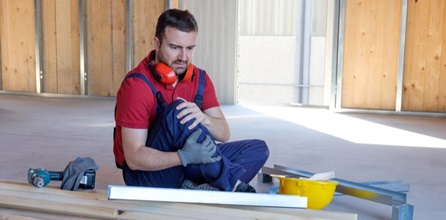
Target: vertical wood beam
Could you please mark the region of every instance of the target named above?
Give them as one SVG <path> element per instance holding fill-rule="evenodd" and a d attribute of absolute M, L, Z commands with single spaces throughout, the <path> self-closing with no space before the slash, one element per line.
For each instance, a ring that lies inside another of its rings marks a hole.
<path fill-rule="evenodd" d="M 111 89 L 109 97 L 116 95 L 119 88 L 125 75 L 129 71 L 126 71 L 127 60 L 126 51 L 128 50 L 126 41 L 127 39 L 127 35 L 126 24 L 128 19 L 127 12 L 127 0 L 115 0 L 111 2 L 112 6 L 111 9 L 112 18 L 111 16 L 112 28 L 111 39 L 112 55 L 111 59 L 112 71 L 112 79 L 111 77 L 113 87 Z"/>

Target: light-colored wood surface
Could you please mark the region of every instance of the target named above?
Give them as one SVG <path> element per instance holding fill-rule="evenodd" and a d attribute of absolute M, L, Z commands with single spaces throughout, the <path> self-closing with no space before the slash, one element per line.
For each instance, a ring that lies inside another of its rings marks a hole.
<path fill-rule="evenodd" d="M 126 1 L 98 0 L 85 2 L 85 16 L 86 46 L 85 56 L 87 79 L 87 94 L 97 96 L 115 96 L 118 89 L 126 73 Z M 75 0 L 49 0 L 40 2 L 41 8 L 41 53 L 43 80 L 43 92 L 47 93 L 80 95 L 80 63 L 80 47 L 79 2 Z M 36 92 L 35 33 L 34 0 L 20 1 L 0 0 L 0 15 L 1 66 L 1 90 L 25 92 Z M 153 39 L 157 18 L 165 8 L 165 1 L 160 0 L 152 1 L 139 0 L 134 2 L 132 22 L 134 41 L 133 47 L 135 60 L 133 66 L 139 63 L 153 47 Z"/>
<path fill-rule="evenodd" d="M 394 110 L 396 97 L 396 82 L 398 70 L 398 59 L 401 10 L 402 0 L 395 1 L 379 0 L 374 1 L 360 0 L 348 0 L 346 4 L 344 42 L 343 69 L 342 76 L 342 108 Z"/>
<path fill-rule="evenodd" d="M 442 112 L 446 112 L 446 72 L 446 56 L 444 52 L 446 49 L 446 2 L 442 0 L 431 0 L 429 1 L 408 1 L 408 8 L 407 23 L 404 70 L 402 110 L 411 111 Z"/>
<path fill-rule="evenodd" d="M 86 48 L 87 54 L 86 65 L 87 63 L 86 71 L 88 75 L 87 86 L 88 94 L 100 96 L 110 96 L 113 94 L 112 81 L 113 52 L 112 47 L 112 29 L 113 25 L 112 20 L 113 15 L 111 10 L 112 0 L 97 0 L 95 1 L 86 1 L 86 22 L 87 34 L 86 41 L 87 45 Z M 123 53 L 122 56 L 126 57 Z"/>
<path fill-rule="evenodd" d="M 57 55 L 56 38 L 57 34 L 56 25 L 56 16 L 55 11 L 56 9 L 55 0 L 49 0 L 42 2 L 41 12 L 42 10 L 42 23 L 41 27 L 42 33 L 42 47 L 43 51 L 42 56 L 42 60 L 43 70 L 45 75 L 44 80 L 43 91 L 50 93 L 58 93 L 57 76 Z"/>
<path fill-rule="evenodd" d="M 17 211 L 11 212 L 7 215 L 22 217 L 26 217 L 31 212 L 50 213 L 51 215 L 72 216 L 106 219 L 197 219 L 298 219 L 296 220 L 305 219 L 317 220 L 332 219 L 356 219 L 356 214 L 326 212 L 322 211 L 301 210 L 291 209 L 266 209 L 258 208 L 211 206 L 181 203 L 157 202 L 127 201 L 111 201 L 107 199 L 106 192 L 100 191 L 81 192 L 66 191 L 50 187 L 44 188 L 36 188 L 26 183 L 20 182 L 0 181 L 0 208 L 4 209 L 9 208 L 13 210 L 26 210 L 22 213 Z"/>
<path fill-rule="evenodd" d="M 126 7 L 126 0 L 115 0 L 111 2 L 112 4 L 112 24 L 112 52 L 113 50 L 112 57 L 112 92 L 111 96 L 115 96 L 117 92 L 126 73 L 126 19 L 127 14 L 125 9 Z"/>
<path fill-rule="evenodd" d="M 36 81 L 35 50 L 34 0 L 23 0 L 19 1 L 1 0 L 0 3 L 0 29 L 1 52 L 2 84 L 1 89 L 9 91 L 30 92 L 36 92 Z"/>
<path fill-rule="evenodd" d="M 79 5 L 77 0 L 49 0 L 41 2 L 41 12 L 42 48 L 41 55 L 43 76 L 43 92 L 61 94 L 80 94 L 80 52 L 79 47 L 80 43 L 79 16 Z"/>
<path fill-rule="evenodd" d="M 126 73 L 126 31 L 128 30 L 126 26 L 126 1 L 122 0 L 117 1 L 107 0 L 99 0 L 95 1 L 86 1 L 86 21 L 87 35 L 86 40 L 87 44 L 86 48 L 86 58 L 88 79 L 87 84 L 88 94 L 98 96 L 115 96 L 118 89 Z M 158 16 L 165 10 L 165 1 L 158 0 L 156 1 L 139 1 L 133 1 L 133 8 L 131 8 L 133 15 L 131 19 L 132 33 L 134 40 L 130 46 L 134 48 L 134 62 L 133 66 L 137 65 L 148 53 L 153 47 L 153 37 Z"/>
<path fill-rule="evenodd" d="M 132 23 L 133 27 L 134 55 L 133 53 L 134 61 L 134 66 L 138 64 L 143 58 L 147 56 L 150 51 L 154 49 L 153 40 L 155 33 L 156 24 L 159 16 L 165 9 L 165 1 L 159 0 L 155 1 L 137 0 L 133 0 L 133 15 Z"/>

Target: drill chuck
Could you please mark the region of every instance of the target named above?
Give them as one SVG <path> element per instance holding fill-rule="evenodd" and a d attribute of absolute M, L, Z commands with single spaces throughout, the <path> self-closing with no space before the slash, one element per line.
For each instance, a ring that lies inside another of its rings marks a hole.
<path fill-rule="evenodd" d="M 35 176 L 34 178 L 33 176 L 32 185 L 33 185 L 39 188 L 44 187 L 46 185 L 44 179 L 40 176 Z"/>
<path fill-rule="evenodd" d="M 34 186 L 40 188 L 46 186 L 50 181 L 50 176 L 49 172 L 43 169 L 31 169 L 31 167 L 28 171 L 28 182 Z"/>

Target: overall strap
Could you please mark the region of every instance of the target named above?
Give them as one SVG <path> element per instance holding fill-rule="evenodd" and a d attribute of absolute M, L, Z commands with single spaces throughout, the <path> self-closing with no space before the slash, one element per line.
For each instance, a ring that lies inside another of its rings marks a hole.
<path fill-rule="evenodd" d="M 135 77 L 140 79 L 144 81 L 150 88 L 155 96 L 157 100 L 156 113 L 157 115 L 162 113 L 166 106 L 164 100 L 163 100 L 160 92 L 155 89 L 155 88 L 150 82 L 145 75 L 144 75 L 140 73 L 131 73 L 125 77 L 122 83 L 124 83 L 127 79 Z M 116 134 L 116 127 L 114 127 L 113 132 L 113 141 L 115 140 Z M 122 169 L 122 166 L 116 161 L 115 160 L 116 167 L 120 169 Z M 116 112 L 117 106 L 115 104 L 115 109 L 114 111 L 116 115 Z"/>
<path fill-rule="evenodd" d="M 205 82 L 205 74 L 203 70 L 201 69 L 199 69 L 199 82 L 197 93 L 194 98 L 194 101 L 199 108 L 202 109 L 203 96 L 204 92 Z"/>
<path fill-rule="evenodd" d="M 144 74 L 138 73 L 132 73 L 130 74 L 125 77 L 124 82 L 126 79 L 135 77 L 143 80 L 150 88 L 155 96 L 157 100 L 157 104 L 156 111 L 157 115 L 162 113 L 163 111 L 166 107 L 166 105 L 163 99 L 162 98 L 161 93 L 155 89 L 155 88 L 150 82 Z"/>

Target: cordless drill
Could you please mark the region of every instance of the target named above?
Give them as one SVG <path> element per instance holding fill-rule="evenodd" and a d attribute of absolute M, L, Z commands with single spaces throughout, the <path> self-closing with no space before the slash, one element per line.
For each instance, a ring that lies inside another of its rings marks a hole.
<path fill-rule="evenodd" d="M 39 188 L 47 186 L 50 182 L 52 180 L 61 181 L 63 178 L 63 172 L 55 171 L 48 171 L 44 169 L 40 168 L 34 169 L 30 168 L 28 171 L 28 182 L 34 186 Z M 94 189 L 95 185 L 95 170 L 89 169 L 87 169 L 79 185 L 79 188 L 84 189 Z"/>

